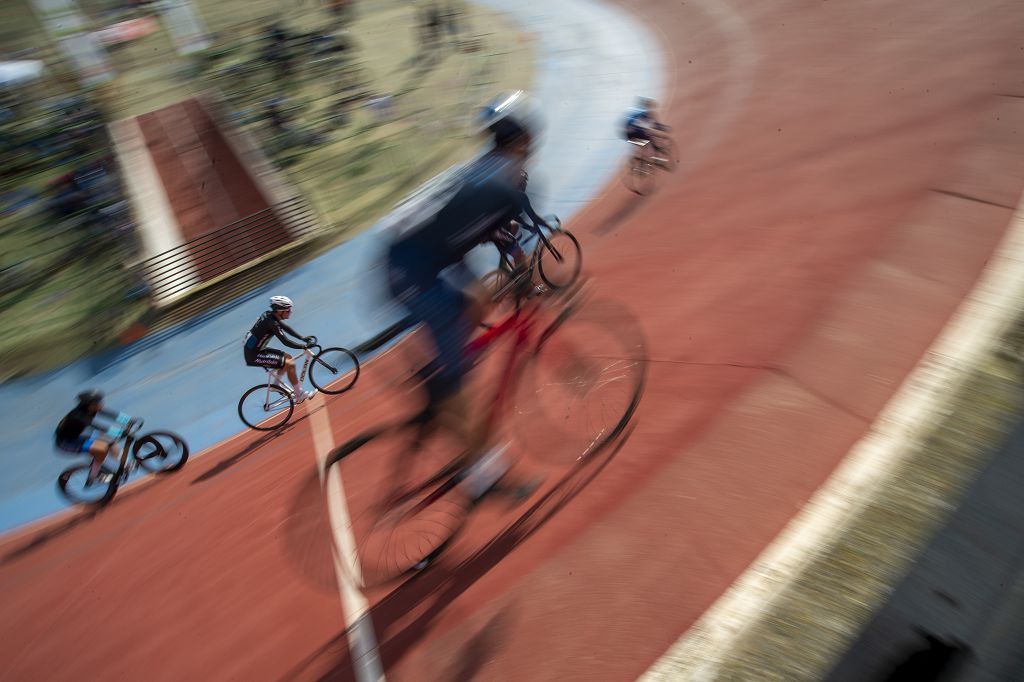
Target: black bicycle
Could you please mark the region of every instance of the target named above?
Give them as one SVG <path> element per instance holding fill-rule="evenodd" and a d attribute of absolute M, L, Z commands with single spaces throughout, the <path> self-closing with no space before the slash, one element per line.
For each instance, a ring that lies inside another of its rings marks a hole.
<path fill-rule="evenodd" d="M 242 396 L 238 405 L 238 413 L 242 421 L 250 428 L 262 431 L 272 431 L 283 427 L 290 419 L 294 411 L 295 401 L 294 389 L 284 382 L 278 370 L 267 369 L 267 381 L 248 389 Z M 320 392 L 333 395 L 340 394 L 352 388 L 358 378 L 360 371 L 359 361 L 352 351 L 339 347 L 321 348 L 316 342 L 316 337 L 312 337 L 312 342 L 303 351 L 304 361 L 299 378 L 301 384 L 308 371 L 311 384 Z"/>
<path fill-rule="evenodd" d="M 59 491 L 70 501 L 78 504 L 105 505 L 111 501 L 119 488 L 139 467 L 151 473 L 167 473 L 181 469 L 189 458 L 189 448 L 183 438 L 169 431 L 154 431 L 136 438 L 144 422 L 142 418 L 130 418 L 123 430 L 113 441 L 111 446 L 120 445 L 115 467 L 111 465 L 109 455 L 92 484 L 87 480 L 93 461 L 77 464 L 66 469 L 59 475 L 57 482 Z"/>
<path fill-rule="evenodd" d="M 528 266 L 531 280 L 536 281 L 534 275 L 538 275 L 541 283 L 553 290 L 563 290 L 576 283 L 582 268 L 582 250 L 578 239 L 570 232 L 562 228 L 560 220 L 556 216 L 551 215 L 544 217 L 551 227 L 545 235 L 545 228 L 539 228 L 535 235 L 537 242 L 531 253 Z M 484 276 L 481 280 L 485 287 L 492 295 L 509 289 L 508 285 L 515 275 L 512 259 L 507 253 L 501 251 L 497 268 Z"/>

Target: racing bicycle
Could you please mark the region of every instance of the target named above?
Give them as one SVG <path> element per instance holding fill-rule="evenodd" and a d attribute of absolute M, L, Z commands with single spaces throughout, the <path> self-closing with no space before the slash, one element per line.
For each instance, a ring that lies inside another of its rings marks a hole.
<path fill-rule="evenodd" d="M 666 135 L 658 135 L 652 140 L 628 140 L 635 148 L 625 180 L 626 186 L 635 193 L 641 195 L 647 194 L 653 189 L 655 182 L 655 175 L 659 169 L 670 172 L 677 168 L 679 160 L 675 145 L 671 138 Z"/>
<path fill-rule="evenodd" d="M 526 242 L 537 239 L 528 261 L 528 270 L 532 280 L 536 282 L 534 275 L 538 275 L 541 283 L 553 290 L 566 289 L 576 283 L 582 268 L 582 251 L 578 239 L 570 232 L 562 228 L 559 219 L 555 216 L 546 216 L 545 220 L 552 228 L 540 228 Z M 487 290 L 493 295 L 503 290 L 507 292 L 512 289 L 507 286 L 514 278 L 516 273 L 512 259 L 504 250 L 499 249 L 499 260 L 497 268 L 484 276 L 481 280 Z"/>
<path fill-rule="evenodd" d="M 559 295 L 533 286 L 529 270 L 503 285 L 493 298 L 514 297 L 514 308 L 503 320 L 485 330 L 468 344 L 466 354 L 477 361 L 483 351 L 503 338 L 511 340 L 511 353 L 493 355 L 501 360 L 482 376 L 496 385 L 483 414 L 492 431 L 503 416 L 510 415 L 519 420 L 514 431 L 525 440 L 519 442 L 529 451 L 557 446 L 569 452 L 572 467 L 591 459 L 622 433 L 639 404 L 646 373 L 645 351 L 641 333 L 633 336 L 603 316 L 601 303 L 588 300 L 581 287 Z M 364 587 L 384 583 L 430 566 L 450 544 L 476 504 L 463 489 L 465 471 L 450 463 L 425 480 L 408 486 L 414 456 L 434 455 L 440 447 L 443 461 L 454 462 L 457 451 L 439 432 L 438 412 L 427 381 L 433 369 L 429 363 L 413 377 L 427 386 L 427 404 L 410 418 L 363 432 L 333 450 L 327 460 L 327 469 L 372 443 L 394 453 L 393 486 L 356 524 L 356 548 L 360 564 L 356 578 Z"/>
<path fill-rule="evenodd" d="M 279 370 L 266 368 L 267 381 L 248 389 L 242 396 L 238 404 L 238 413 L 242 421 L 250 428 L 262 431 L 272 431 L 283 427 L 290 419 L 294 411 L 295 401 L 294 389 L 286 383 Z M 360 371 L 359 361 L 352 351 L 339 347 L 320 348 L 315 337 L 311 337 L 311 342 L 303 350 L 303 364 L 299 378 L 302 383 L 308 371 L 311 384 L 320 392 L 333 395 L 340 394 L 352 388 L 358 378 Z"/>
<path fill-rule="evenodd" d="M 140 467 L 151 473 L 166 473 L 182 469 L 189 456 L 189 448 L 183 438 L 169 431 L 154 431 L 144 435 L 137 436 L 145 421 L 141 418 L 129 418 L 123 429 L 107 430 L 108 435 L 114 436 L 113 445 L 119 445 L 120 452 L 116 459 L 116 467 L 110 464 L 112 457 L 108 457 L 101 467 L 95 481 L 89 485 L 88 476 L 93 460 L 69 467 L 60 474 L 57 481 L 59 491 L 69 500 L 75 503 L 102 506 L 110 502 L 120 486 L 128 480 Z"/>

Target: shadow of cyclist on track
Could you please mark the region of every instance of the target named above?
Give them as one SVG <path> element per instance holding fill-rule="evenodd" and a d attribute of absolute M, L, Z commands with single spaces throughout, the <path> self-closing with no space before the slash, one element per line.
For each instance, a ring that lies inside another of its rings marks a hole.
<path fill-rule="evenodd" d="M 513 550 L 539 530 L 584 489 L 616 456 L 629 439 L 637 424 L 635 419 L 618 438 L 582 465 L 572 468 L 522 514 L 484 545 L 460 560 L 448 561 L 451 557 L 444 557 L 426 570 L 408 577 L 370 609 L 369 617 L 378 633 L 392 633 L 396 624 L 407 621 L 411 612 L 417 612 L 417 617 L 377 643 L 385 668 L 398 663 L 433 626 L 436 620 L 455 599 L 485 576 Z M 306 580 L 325 590 L 336 590 L 329 523 L 319 491 L 312 490 L 320 484 L 313 475 L 300 492 L 288 521 L 288 545 L 292 563 Z M 310 672 L 326 670 L 318 679 L 335 680 L 352 678 L 352 662 L 344 631 L 296 666 L 287 677 L 306 677 Z"/>

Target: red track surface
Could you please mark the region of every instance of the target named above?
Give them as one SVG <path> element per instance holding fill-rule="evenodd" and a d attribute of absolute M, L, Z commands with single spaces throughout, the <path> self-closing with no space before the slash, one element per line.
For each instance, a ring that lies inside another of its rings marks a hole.
<path fill-rule="evenodd" d="M 582 237 L 598 293 L 627 302 L 648 334 L 650 381 L 631 436 L 600 473 L 556 510 L 544 505 L 510 527 L 529 508 L 481 510 L 440 565 L 392 593 L 371 592 L 372 616 L 389 679 L 631 679 L 640 673 L 718 597 L 815 491 L 861 434 L 969 290 L 1004 231 L 1024 183 L 1024 26 L 1016 3 L 996 0 L 941 9 L 926 1 L 846 3 L 750 0 L 736 16 L 719 3 L 646 1 L 633 4 L 669 46 L 675 92 L 666 112 L 680 150 L 703 150 L 652 198 L 638 200 L 616 185 L 571 228 Z M 352 675 L 312 446 L 309 418 L 271 440 L 244 435 L 201 457 L 176 476 L 127 491 L 98 518 L 66 520 L 8 538 L 2 545 L 0 650 L 11 678 L 309 679 Z M 368 365 L 355 391 L 326 402 L 337 441 L 395 408 L 378 389 L 408 370 L 408 357 L 396 352 Z M 342 465 L 354 519 L 379 487 L 381 461 L 361 453 Z"/>

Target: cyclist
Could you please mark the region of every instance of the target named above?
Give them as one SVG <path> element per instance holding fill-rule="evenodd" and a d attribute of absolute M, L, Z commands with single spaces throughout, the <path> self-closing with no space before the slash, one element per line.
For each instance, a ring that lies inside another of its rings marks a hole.
<path fill-rule="evenodd" d="M 657 104 L 652 98 L 640 97 L 637 101 L 637 105 L 628 110 L 624 124 L 624 135 L 626 140 L 632 142 L 650 142 L 659 153 L 664 153 L 664 148 L 658 143 L 663 137 L 662 133 L 670 131 L 669 127 L 659 122 L 657 118 L 656 108 Z"/>
<path fill-rule="evenodd" d="M 266 347 L 272 337 L 276 337 L 281 343 L 291 348 L 302 350 L 308 347 L 313 341 L 312 337 L 304 337 L 283 322 L 291 316 L 293 304 L 289 297 L 276 295 L 269 298 L 270 309 L 264 312 L 245 336 L 244 349 L 245 362 L 249 366 L 261 367 L 276 370 L 279 378 L 286 372 L 295 390 L 295 402 L 300 403 L 314 396 L 315 391 L 305 391 L 301 385 L 292 356 L 280 350 Z M 299 345 L 288 339 L 286 333 L 302 341 Z"/>
<path fill-rule="evenodd" d="M 426 385 L 439 420 L 462 439 L 468 451 L 452 464 L 461 467 L 469 494 L 477 499 L 493 487 L 509 468 L 503 447 L 493 447 L 484 419 L 471 420 L 471 399 L 463 388 L 463 379 L 472 364 L 463 352 L 477 321 L 473 316 L 486 308 L 487 293 L 466 268 L 462 259 L 474 248 L 494 239 L 499 230 L 507 228 L 513 219 L 533 230 L 548 224 L 536 214 L 522 186 L 525 179 L 524 166 L 536 141 L 539 126 L 529 98 L 522 90 L 504 94 L 483 107 L 477 120 L 479 131 L 490 136 L 493 147 L 470 165 L 458 188 L 434 214 L 397 237 L 388 249 L 387 270 L 392 296 L 409 311 L 411 324 L 423 324 L 434 344 L 437 356 L 428 366 L 433 370 Z M 463 289 L 456 288 L 440 275 L 450 267 L 456 280 L 470 282 Z M 517 488 L 520 497 L 529 494 L 536 486 L 536 482 Z"/>
<path fill-rule="evenodd" d="M 91 486 L 96 482 L 103 464 L 108 454 L 118 457 L 119 451 L 113 440 L 121 435 L 123 427 L 129 422 L 130 417 L 122 413 L 103 410 L 104 395 L 99 390 L 91 389 L 78 393 L 78 405 L 62 418 L 55 431 L 55 440 L 57 448 L 65 452 L 89 454 L 94 459 L 85 486 Z M 97 426 L 95 419 L 101 416 L 112 420 L 112 424 L 106 427 Z"/>

